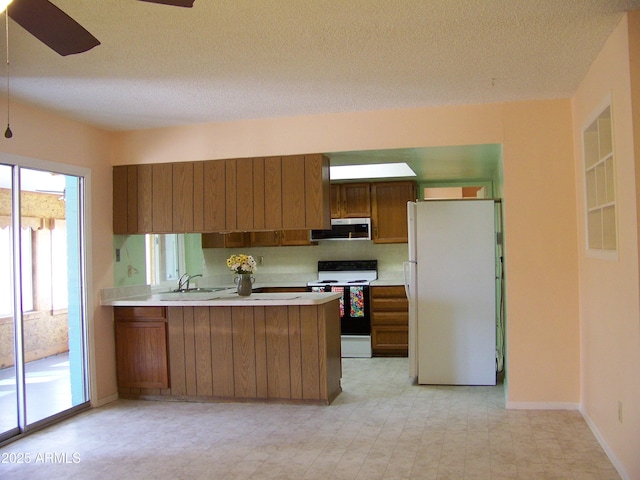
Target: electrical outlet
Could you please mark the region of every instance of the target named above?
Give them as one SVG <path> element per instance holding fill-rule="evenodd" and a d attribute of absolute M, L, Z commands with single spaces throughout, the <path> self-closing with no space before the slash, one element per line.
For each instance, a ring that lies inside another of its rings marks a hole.
<path fill-rule="evenodd" d="M 116 259 L 115 260 L 116 262 L 120 262 L 120 249 L 118 248 L 116 249 L 115 250 L 115 255 Z"/>
<path fill-rule="evenodd" d="M 621 401 L 618 401 L 618 419 L 619 423 L 622 423 L 623 421 L 623 406 Z"/>
<path fill-rule="evenodd" d="M 263 256 L 259 256 L 258 259 L 258 265 L 262 266 L 264 263 L 264 258 Z"/>

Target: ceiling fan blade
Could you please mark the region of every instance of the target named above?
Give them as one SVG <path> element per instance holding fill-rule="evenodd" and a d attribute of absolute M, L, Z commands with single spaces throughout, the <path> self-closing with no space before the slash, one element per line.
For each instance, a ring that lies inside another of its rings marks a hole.
<path fill-rule="evenodd" d="M 8 9 L 9 16 L 31 34 L 62 56 L 84 52 L 100 44 L 98 40 L 90 33 L 63 11 L 47 0 L 15 0 Z"/>
<path fill-rule="evenodd" d="M 192 8 L 195 0 L 139 0 L 141 1 L 145 1 L 151 3 L 162 4 L 174 6 L 185 7 Z"/>

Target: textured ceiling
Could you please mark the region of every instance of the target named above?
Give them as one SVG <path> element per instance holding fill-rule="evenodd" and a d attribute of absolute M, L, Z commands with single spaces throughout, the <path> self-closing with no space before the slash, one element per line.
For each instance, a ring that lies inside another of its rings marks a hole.
<path fill-rule="evenodd" d="M 196 0 L 192 10 L 131 0 L 52 0 L 99 39 L 102 45 L 82 54 L 60 57 L 9 19 L 11 99 L 43 108 L 112 131 L 214 122 L 328 113 L 570 97 L 625 10 L 640 9 L 640 0 Z M 501 167 L 501 147 L 477 146 L 328 153 L 334 165 L 406 160 L 416 172 L 418 181 L 492 178 Z M 12 118 L 13 134 L 19 135 L 20 125 Z M 0 82 L 0 94 L 6 95 L 5 82 Z"/>
<path fill-rule="evenodd" d="M 219 121 L 452 104 L 469 104 L 571 96 L 604 42 L 625 11 L 640 8 L 639 0 L 196 0 L 192 10 L 131 0 L 52 0 L 99 39 L 102 45 L 84 53 L 62 58 L 10 20 L 9 24 L 11 79 L 11 98 L 113 131 Z"/>

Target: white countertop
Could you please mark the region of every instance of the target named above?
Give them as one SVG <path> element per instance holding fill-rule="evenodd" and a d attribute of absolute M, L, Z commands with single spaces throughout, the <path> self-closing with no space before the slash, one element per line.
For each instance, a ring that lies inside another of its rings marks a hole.
<path fill-rule="evenodd" d="M 273 306 L 296 305 L 317 305 L 327 303 L 340 297 L 339 293 L 314 293 L 298 292 L 276 293 L 253 293 L 247 297 L 239 296 L 234 287 L 224 290 L 213 292 L 191 292 L 187 293 L 175 292 L 150 292 L 139 295 L 101 300 L 101 305 L 106 306 L 238 306 Z"/>

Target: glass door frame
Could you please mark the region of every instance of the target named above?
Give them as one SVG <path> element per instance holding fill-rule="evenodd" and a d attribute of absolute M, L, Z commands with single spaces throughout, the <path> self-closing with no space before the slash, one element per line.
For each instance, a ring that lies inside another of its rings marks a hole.
<path fill-rule="evenodd" d="M 84 390 L 84 402 L 43 419 L 29 424 L 25 414 L 27 410 L 24 344 L 24 326 L 20 292 L 22 287 L 20 235 L 12 235 L 12 262 L 14 325 L 14 348 L 18 417 L 17 427 L 0 433 L 0 446 L 18 439 L 23 436 L 84 410 L 91 408 L 92 398 L 96 398 L 95 373 L 95 365 L 93 353 L 92 320 L 88 313 L 93 307 L 91 292 L 91 231 L 88 219 L 91 218 L 90 201 L 91 171 L 87 168 L 47 161 L 43 161 L 15 155 L 0 153 L 0 164 L 12 167 L 12 230 L 20 232 L 21 226 L 20 203 L 21 188 L 19 170 L 23 168 L 51 172 L 78 177 L 78 227 L 80 289 L 79 287 L 80 314 L 82 318 L 81 348 L 83 352 Z"/>

